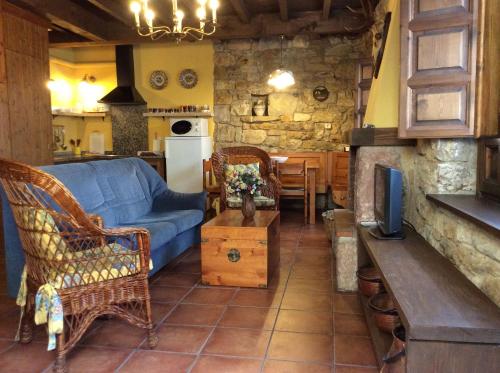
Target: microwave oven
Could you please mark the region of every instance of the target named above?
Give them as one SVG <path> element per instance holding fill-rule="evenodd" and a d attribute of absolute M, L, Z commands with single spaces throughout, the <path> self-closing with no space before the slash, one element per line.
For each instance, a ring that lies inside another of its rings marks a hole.
<path fill-rule="evenodd" d="M 187 118 L 171 118 L 170 123 L 170 136 L 200 137 L 209 136 L 208 131 L 208 118 Z"/>

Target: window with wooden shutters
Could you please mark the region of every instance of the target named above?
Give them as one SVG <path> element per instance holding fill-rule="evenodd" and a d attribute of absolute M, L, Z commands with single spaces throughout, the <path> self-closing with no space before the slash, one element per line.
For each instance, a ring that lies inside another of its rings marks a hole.
<path fill-rule="evenodd" d="M 366 112 L 367 103 L 372 81 L 373 71 L 373 63 L 371 59 L 363 59 L 358 62 L 357 87 L 356 117 L 355 127 L 360 129 L 363 125 L 364 116 Z"/>
<path fill-rule="evenodd" d="M 472 136 L 474 132 L 474 111 L 476 69 L 477 23 L 478 0 L 409 0 L 401 2 L 401 91 L 399 136 L 406 138 L 435 138 Z"/>

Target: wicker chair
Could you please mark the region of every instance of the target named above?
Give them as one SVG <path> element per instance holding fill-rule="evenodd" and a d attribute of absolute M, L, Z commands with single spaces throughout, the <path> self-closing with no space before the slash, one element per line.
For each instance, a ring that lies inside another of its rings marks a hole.
<path fill-rule="evenodd" d="M 34 316 L 35 296 L 40 286 L 50 284 L 55 288 L 63 307 L 64 332 L 57 335 L 55 372 L 66 372 L 66 355 L 76 344 L 95 319 L 103 315 L 115 315 L 136 326 L 147 330 L 149 347 L 153 349 L 158 341 L 153 329 L 148 280 L 150 249 L 150 238 L 147 230 L 134 228 L 104 229 L 100 217 L 87 215 L 68 189 L 54 177 L 35 168 L 19 163 L 0 159 L 0 181 L 5 191 L 12 210 L 24 251 L 26 276 L 26 307 L 21 319 L 20 338 L 21 343 L 29 343 L 32 338 Z"/>
<path fill-rule="evenodd" d="M 212 165 L 217 182 L 220 186 L 220 212 L 224 211 L 227 207 L 227 199 L 225 183 L 225 176 L 224 172 L 226 164 L 242 164 L 259 163 L 259 171 L 266 184 L 261 189 L 261 194 L 266 197 L 274 199 L 274 205 L 267 207 L 261 207 L 261 209 L 266 209 L 279 210 L 279 200 L 281 185 L 279 181 L 274 174 L 271 160 L 267 152 L 258 148 L 249 146 L 242 146 L 238 147 L 229 147 L 213 153 L 212 158 Z"/>

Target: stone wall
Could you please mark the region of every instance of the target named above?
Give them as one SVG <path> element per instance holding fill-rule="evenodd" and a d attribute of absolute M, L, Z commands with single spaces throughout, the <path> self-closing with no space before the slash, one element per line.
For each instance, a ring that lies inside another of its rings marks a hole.
<path fill-rule="evenodd" d="M 301 35 L 284 42 L 283 60 L 285 68 L 292 70 L 296 80 L 295 86 L 283 91 L 275 91 L 267 85 L 268 75 L 280 65 L 280 43 L 278 39 L 244 40 L 225 41 L 214 44 L 215 53 L 214 64 L 215 105 L 214 109 L 216 126 L 214 135 L 216 146 L 255 145 L 269 151 L 314 151 L 339 150 L 343 148 L 343 134 L 354 126 L 356 61 L 370 54 L 371 49 L 369 35 L 355 39 L 332 37 L 310 40 L 308 36 Z M 252 94 L 256 95 L 269 94 L 269 117 L 252 118 Z M 315 100 L 312 94 L 314 87 L 324 85 L 330 92 L 329 98 L 322 102 Z"/>
<path fill-rule="evenodd" d="M 404 175 L 404 217 L 411 222 L 422 236 L 437 250 L 446 257 L 469 279 L 500 307 L 500 239 L 484 229 L 442 208 L 427 200 L 425 195 L 430 193 L 467 194 L 475 194 L 477 145 L 474 140 L 420 140 L 418 147 L 361 147 L 356 151 L 355 214 L 357 222 L 373 220 L 373 164 L 379 162 L 401 168 Z"/>

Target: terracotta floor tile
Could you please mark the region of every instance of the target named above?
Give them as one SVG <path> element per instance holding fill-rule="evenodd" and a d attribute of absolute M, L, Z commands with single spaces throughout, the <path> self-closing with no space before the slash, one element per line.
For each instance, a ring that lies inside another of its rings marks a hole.
<path fill-rule="evenodd" d="M 359 296 L 356 294 L 342 294 L 336 293 L 334 296 L 334 308 L 335 312 L 343 313 L 356 314 L 361 314 L 363 313 L 361 304 L 359 300 Z"/>
<path fill-rule="evenodd" d="M 90 335 L 82 340 L 82 344 L 86 345 L 125 348 L 137 348 L 147 336 L 147 330 L 133 326 L 125 321 L 115 320 L 109 320 L 104 322 L 102 326 L 93 331 Z"/>
<path fill-rule="evenodd" d="M 341 365 L 335 365 L 335 373 L 376 373 L 380 371 L 377 368 L 365 367 L 343 366 Z"/>
<path fill-rule="evenodd" d="M 256 357 L 254 358 L 264 357 L 269 340 L 272 332 L 262 330 L 250 329 L 216 328 L 202 352 L 204 354 L 228 355 L 244 357 Z"/>
<path fill-rule="evenodd" d="M 325 271 L 329 271 L 327 272 L 333 271 L 333 266 L 329 263 L 315 264 L 313 265 L 305 263 L 296 263 L 293 265 L 293 269 L 298 270 L 307 270 L 313 267 L 322 272 Z"/>
<path fill-rule="evenodd" d="M 323 365 L 307 363 L 286 361 L 270 360 L 266 360 L 264 367 L 264 373 L 312 373 L 310 372 L 319 373 L 331 373 L 331 367 L 327 365 Z"/>
<path fill-rule="evenodd" d="M 287 290 L 292 290 L 298 292 L 326 292 L 331 293 L 333 288 L 332 287 L 332 281 L 328 280 L 310 279 L 303 279 L 291 278 L 288 282 L 287 286 Z"/>
<path fill-rule="evenodd" d="M 47 351 L 47 343 L 38 343 L 32 342 L 27 344 L 15 344 L 10 348 L 0 354 L 0 370 L 3 372 L 15 373 L 40 372 L 49 366 L 55 358 L 55 351 Z"/>
<path fill-rule="evenodd" d="M 121 373 L 135 373 L 139 372 L 150 373 L 175 373 L 186 372 L 189 367 L 191 366 L 195 359 L 196 355 L 177 354 L 155 351 L 148 351 L 142 350 L 135 353 L 119 371 Z"/>
<path fill-rule="evenodd" d="M 77 347 L 68 354 L 67 363 L 68 371 L 72 373 L 85 373 L 89 372 L 96 373 L 106 373 L 114 371 L 125 359 L 133 350 L 121 349 L 111 349 L 92 347 Z"/>
<path fill-rule="evenodd" d="M 171 287 L 154 285 L 150 287 L 150 293 L 152 301 L 157 302 L 172 303 L 176 303 L 186 295 L 190 290 L 189 288 L 179 287 Z"/>
<path fill-rule="evenodd" d="M 216 324 L 224 310 L 224 306 L 216 305 L 202 305 L 180 304 L 174 310 L 170 316 L 165 321 L 165 323 L 170 324 L 199 325 L 212 326 Z"/>
<path fill-rule="evenodd" d="M 330 265 L 331 263 L 331 256 L 329 255 L 314 255 L 306 253 L 297 253 L 295 257 L 295 263 L 297 264 L 312 265 L 312 266 L 317 265 L 321 265 L 325 264 Z"/>
<path fill-rule="evenodd" d="M 305 279 L 316 279 L 327 280 L 331 279 L 332 275 L 331 267 L 327 266 L 320 268 L 314 265 L 299 265 L 295 264 L 292 268 L 291 274 L 290 275 L 290 279 L 295 278 L 300 279 L 298 278 Z"/>
<path fill-rule="evenodd" d="M 254 289 L 240 289 L 231 301 L 230 304 L 233 305 L 245 306 L 262 307 L 278 307 L 280 303 L 283 296 L 283 292 L 274 290 Z"/>
<path fill-rule="evenodd" d="M 0 340 L 0 353 L 4 351 L 10 347 L 16 342 L 9 340 Z"/>
<path fill-rule="evenodd" d="M 4 316 L 0 317 L 0 338 L 4 338 L 12 340 L 14 339 L 17 332 L 19 321 L 20 316 L 19 312 L 13 312 L 15 313 L 10 313 Z"/>
<path fill-rule="evenodd" d="M 158 303 L 151 302 L 153 322 L 156 324 L 160 322 L 172 309 L 174 306 L 174 304 Z"/>
<path fill-rule="evenodd" d="M 191 373 L 256 373 L 260 372 L 261 360 L 242 358 L 233 358 L 214 356 L 201 356 L 192 370 Z"/>
<path fill-rule="evenodd" d="M 332 334 L 333 328 L 331 312 L 326 312 L 322 311 L 318 312 L 294 310 L 285 310 L 281 309 L 276 322 L 275 330 L 283 331 L 296 332 L 318 333 L 323 334 Z"/>
<path fill-rule="evenodd" d="M 371 340 L 367 337 L 339 335 L 335 335 L 335 363 L 340 364 L 349 364 L 367 366 L 376 366 L 376 360 Z"/>
<path fill-rule="evenodd" d="M 201 272 L 201 262 L 197 261 L 193 262 L 182 262 L 182 261 L 176 265 L 172 270 L 172 272 L 179 273 L 183 273 L 200 274 Z"/>
<path fill-rule="evenodd" d="M 226 310 L 218 326 L 240 328 L 247 328 L 271 330 L 273 329 L 278 310 L 274 308 L 237 307 L 231 306 L 226 309 Z"/>
<path fill-rule="evenodd" d="M 274 331 L 268 353 L 268 358 L 275 359 L 297 361 L 309 361 L 330 364 L 333 359 L 333 337 L 328 335 L 303 333 L 281 332 Z"/>
<path fill-rule="evenodd" d="M 368 336 L 369 334 L 368 328 L 365 319 L 363 315 L 350 314 L 338 313 L 334 313 L 334 325 L 336 334 L 352 335 L 363 336 Z"/>
<path fill-rule="evenodd" d="M 330 294 L 326 293 L 310 293 L 298 292 L 291 290 L 286 290 L 281 307 L 283 309 L 307 310 L 320 311 L 325 311 L 332 312 L 332 298 Z"/>
<path fill-rule="evenodd" d="M 195 274 L 183 273 L 165 273 L 160 276 L 157 281 L 154 282 L 154 285 L 158 285 L 178 287 L 191 287 L 197 284 L 200 279 L 200 275 Z"/>
<path fill-rule="evenodd" d="M 183 301 L 183 303 L 206 304 L 211 304 L 224 305 L 228 303 L 232 298 L 236 290 L 227 288 L 222 289 L 218 288 L 195 288 Z"/>
<path fill-rule="evenodd" d="M 155 350 L 160 351 L 164 351 L 188 353 L 197 353 L 208 337 L 213 328 L 208 327 L 188 326 L 164 325 L 157 332 L 159 339 L 158 345 Z"/>

